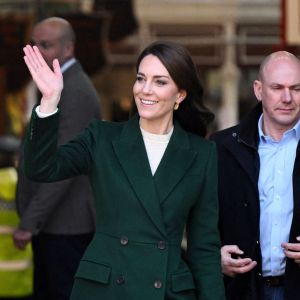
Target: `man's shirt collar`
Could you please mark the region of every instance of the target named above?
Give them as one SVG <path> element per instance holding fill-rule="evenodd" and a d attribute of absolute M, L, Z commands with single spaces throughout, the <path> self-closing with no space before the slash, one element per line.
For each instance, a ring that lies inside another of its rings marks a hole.
<path fill-rule="evenodd" d="M 68 68 L 70 68 L 76 61 L 76 59 L 74 58 L 72 58 L 68 60 L 61 66 L 61 70 L 63 74 Z"/>
<path fill-rule="evenodd" d="M 263 128 L 263 115 L 262 113 L 258 121 L 258 130 L 260 142 L 263 141 L 267 141 L 265 140 L 270 139 L 272 138 L 266 135 L 265 135 L 262 128 Z M 300 140 L 300 118 L 297 123 L 294 126 L 294 127 L 288 130 L 284 133 L 284 135 L 288 134 L 291 132 L 293 132 L 294 133 L 297 140 Z"/>

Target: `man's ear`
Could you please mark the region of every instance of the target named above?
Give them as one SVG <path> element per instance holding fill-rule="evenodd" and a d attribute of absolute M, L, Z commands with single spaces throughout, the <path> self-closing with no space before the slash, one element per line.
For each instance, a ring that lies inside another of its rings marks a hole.
<path fill-rule="evenodd" d="M 258 101 L 261 101 L 262 99 L 262 82 L 258 80 L 255 80 L 253 83 L 253 87 L 254 93 Z"/>
<path fill-rule="evenodd" d="M 64 47 L 65 58 L 66 57 L 68 59 L 74 56 L 74 50 L 75 52 L 74 47 L 75 47 L 73 42 L 69 41 L 66 41 Z"/>

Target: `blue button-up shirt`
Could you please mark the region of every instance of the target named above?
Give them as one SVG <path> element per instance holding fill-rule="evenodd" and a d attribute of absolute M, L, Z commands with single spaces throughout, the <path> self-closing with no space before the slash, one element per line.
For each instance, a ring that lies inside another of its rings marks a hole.
<path fill-rule="evenodd" d="M 262 256 L 262 266 L 263 276 L 276 276 L 284 274 L 285 270 L 286 259 L 281 244 L 284 242 L 288 242 L 293 214 L 293 187 L 292 176 L 297 146 L 300 136 L 300 121 L 291 129 L 285 132 L 280 141 L 275 141 L 270 137 L 263 134 L 262 127 L 263 114 L 259 120 L 258 124 L 259 136 L 259 146 L 258 150 L 260 159 L 260 169 L 258 185 L 260 205 L 260 240 Z"/>

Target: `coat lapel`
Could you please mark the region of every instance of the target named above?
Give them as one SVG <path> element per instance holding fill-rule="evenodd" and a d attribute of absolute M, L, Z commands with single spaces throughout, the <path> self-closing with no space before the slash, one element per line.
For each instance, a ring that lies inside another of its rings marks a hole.
<path fill-rule="evenodd" d="M 300 177 L 300 142 L 298 142 L 297 150 L 296 155 L 294 166 L 293 175 L 293 190 L 294 202 L 293 219 L 292 228 L 293 232 L 291 232 L 290 236 L 290 240 L 292 236 L 292 234 L 297 237 L 299 234 L 299 232 L 295 232 L 296 227 L 298 229 L 300 225 L 300 200 L 299 202 L 300 194 L 300 186 L 298 182 L 298 181 Z"/>
<path fill-rule="evenodd" d="M 249 177 L 255 188 L 257 188 L 257 184 L 259 175 L 259 164 L 258 145 L 259 141 L 258 132 L 258 120 L 262 113 L 262 105 L 260 101 L 256 106 L 240 123 L 236 128 L 236 132 L 232 132 L 231 139 L 226 145 L 227 149 L 232 153 L 241 166 L 249 176 Z M 237 146 L 236 144 L 240 144 Z"/>
<path fill-rule="evenodd" d="M 188 170 L 191 167 L 192 163 L 196 156 L 196 152 L 190 150 L 190 144 L 188 136 L 184 130 L 180 127 L 178 123 L 175 123 L 175 128 L 166 150 L 154 177 L 155 183 L 160 199 L 161 203 L 165 201 L 168 196 Z"/>
<path fill-rule="evenodd" d="M 139 125 L 138 118 L 137 116 L 129 120 L 124 127 L 119 139 L 112 142 L 115 153 L 129 181 L 139 200 L 152 220 L 152 221 L 163 235 L 165 235 L 165 228 L 159 201 L 147 156 L 147 155 Z"/>
<path fill-rule="evenodd" d="M 234 137 L 231 144 L 226 145 L 227 148 L 232 154 L 240 165 L 242 169 L 244 169 L 245 173 L 248 174 L 250 180 L 256 189 L 259 175 L 259 158 L 257 150 L 252 149 L 247 146 L 240 147 L 236 147 L 235 143 L 242 143 L 237 141 L 236 141 Z"/>

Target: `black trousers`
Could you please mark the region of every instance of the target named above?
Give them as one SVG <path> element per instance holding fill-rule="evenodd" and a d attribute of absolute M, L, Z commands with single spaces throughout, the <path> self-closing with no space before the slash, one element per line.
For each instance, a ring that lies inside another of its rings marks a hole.
<path fill-rule="evenodd" d="M 34 300 L 69 300 L 74 279 L 74 276 L 81 258 L 86 248 L 89 244 L 93 236 L 93 233 L 78 235 L 60 235 L 41 233 L 38 235 L 33 237 L 32 241 L 34 272 Z"/>

